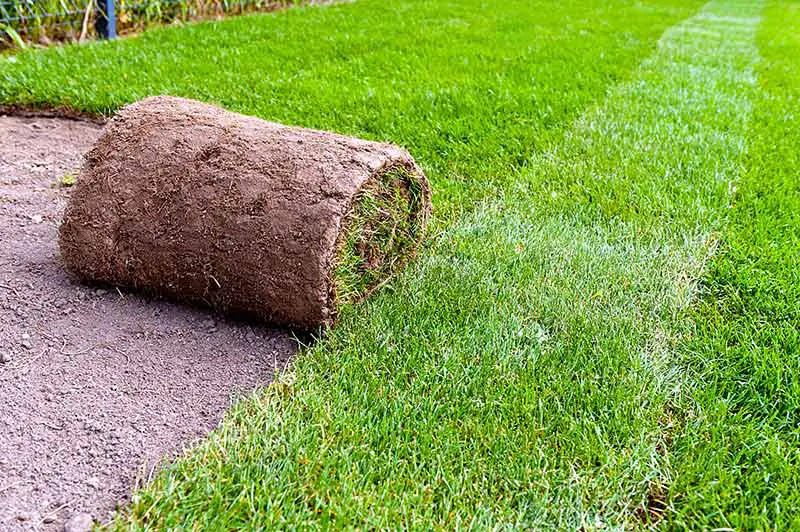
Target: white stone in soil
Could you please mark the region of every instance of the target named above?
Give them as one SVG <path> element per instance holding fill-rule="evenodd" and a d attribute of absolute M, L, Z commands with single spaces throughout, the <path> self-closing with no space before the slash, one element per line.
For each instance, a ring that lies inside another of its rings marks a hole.
<path fill-rule="evenodd" d="M 76 513 L 70 517 L 70 519 L 64 524 L 64 532 L 90 532 L 93 525 L 93 519 L 91 515 L 87 513 Z"/>

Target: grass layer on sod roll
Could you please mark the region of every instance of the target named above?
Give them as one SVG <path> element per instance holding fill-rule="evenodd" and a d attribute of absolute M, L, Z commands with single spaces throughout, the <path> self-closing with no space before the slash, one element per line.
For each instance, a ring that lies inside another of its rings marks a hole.
<path fill-rule="evenodd" d="M 758 71 L 761 91 L 756 99 L 743 176 L 730 209 L 731 224 L 723 238 L 720 255 L 712 262 L 704 283 L 703 296 L 693 310 L 696 332 L 683 348 L 691 383 L 678 406 L 685 417 L 671 447 L 676 473 L 668 501 L 675 514 L 671 523 L 678 528 L 704 529 L 728 527 L 740 530 L 800 530 L 800 298 L 800 56 L 800 3 L 779 1 L 766 8 L 758 37 L 761 60 Z"/>
<path fill-rule="evenodd" d="M 350 211 L 344 218 L 334 259 L 333 276 L 334 297 L 339 305 L 356 303 L 390 279 L 405 264 L 416 249 L 423 236 L 424 227 L 429 216 L 427 205 L 423 205 L 423 185 L 416 176 L 401 166 L 381 173 L 377 178 L 366 183 L 355 197 Z"/>
<path fill-rule="evenodd" d="M 319 526 L 414 529 L 501 526 L 569 529 L 608 526 L 631 527 L 660 520 L 673 473 L 667 456 L 669 413 L 682 379 L 672 348 L 686 326 L 684 312 L 728 209 L 732 184 L 737 181 L 754 84 L 755 34 L 759 5 L 716 3 L 665 33 L 656 52 L 639 67 L 632 80 L 616 87 L 599 107 L 587 110 L 553 147 L 535 155 L 529 169 L 495 201 L 483 205 L 441 233 L 424 257 L 386 290 L 344 316 L 340 327 L 298 358 L 293 372 L 267 391 L 237 405 L 217 432 L 136 496 L 130 513 L 118 526 L 174 526 L 191 521 L 208 528 Z"/>
<path fill-rule="evenodd" d="M 304 8 L 149 31 L 136 38 L 21 52 L 14 63 L 0 56 L 0 104 L 59 107 L 109 114 L 123 105 L 153 94 L 169 94 L 218 103 L 225 108 L 277 121 L 399 143 L 415 156 L 432 182 L 438 219 L 452 219 L 461 209 L 513 179 L 537 146 L 545 146 L 584 106 L 603 96 L 606 87 L 626 77 L 666 27 L 695 10 L 702 1 L 664 0 L 594 2 L 583 0 L 565 5 L 551 0 L 513 0 L 489 4 L 481 0 L 360 0 L 354 3 Z"/>

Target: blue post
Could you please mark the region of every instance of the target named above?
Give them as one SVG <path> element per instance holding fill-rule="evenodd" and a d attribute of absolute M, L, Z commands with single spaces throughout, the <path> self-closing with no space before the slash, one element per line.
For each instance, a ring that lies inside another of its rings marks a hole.
<path fill-rule="evenodd" d="M 106 39 L 114 39 L 116 36 L 116 21 L 114 0 L 98 0 L 95 26 L 97 32 L 100 37 Z"/>

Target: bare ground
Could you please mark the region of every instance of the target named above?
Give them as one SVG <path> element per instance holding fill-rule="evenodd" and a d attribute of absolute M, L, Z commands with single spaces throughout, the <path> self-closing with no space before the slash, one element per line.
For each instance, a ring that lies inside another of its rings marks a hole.
<path fill-rule="evenodd" d="M 134 486 L 150 477 L 154 467 L 215 427 L 233 398 L 270 381 L 276 370 L 283 368 L 297 347 L 288 331 L 234 321 L 199 310 L 160 301 L 149 300 L 108 287 L 83 286 L 70 278 L 59 265 L 56 232 L 70 189 L 56 184 L 66 173 L 77 174 L 83 153 L 98 136 L 100 126 L 90 122 L 58 118 L 0 116 L 0 530 L 62 530 L 67 519 L 82 512 L 104 522 L 120 501 L 124 503 Z"/>

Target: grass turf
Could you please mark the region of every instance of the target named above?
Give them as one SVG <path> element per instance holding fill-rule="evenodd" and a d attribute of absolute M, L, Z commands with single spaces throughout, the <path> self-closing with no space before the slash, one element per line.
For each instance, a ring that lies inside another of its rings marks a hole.
<path fill-rule="evenodd" d="M 594 5 L 509 2 L 487 11 L 477 2 L 369 2 L 151 32 L 137 40 L 23 54 L 15 64 L 0 64 L 0 101 L 105 112 L 138 96 L 163 91 L 217 101 L 235 109 L 275 119 L 401 142 L 423 161 L 435 187 L 440 231 L 418 264 L 366 304 L 346 310 L 339 328 L 298 358 L 293 373 L 232 409 L 221 429 L 136 496 L 131 514 L 118 527 L 179 527 L 191 521 L 201 528 L 308 527 L 478 528 L 527 525 L 544 528 L 634 527 L 651 524 L 696 527 L 724 522 L 720 512 L 753 512 L 761 498 L 732 489 L 743 473 L 713 445 L 701 445 L 710 432 L 729 430 L 719 402 L 683 373 L 687 365 L 706 377 L 726 374 L 693 358 L 707 325 L 713 341 L 725 319 L 700 321 L 700 336 L 689 338 L 687 306 L 725 220 L 741 164 L 752 101 L 764 106 L 753 83 L 758 2 L 717 2 L 664 35 L 656 52 L 625 80 L 659 33 L 697 6 L 656 3 Z M 703 462 L 730 476 L 729 491 L 714 492 L 716 482 L 699 474 Z M 692 433 L 684 419 L 691 408 L 706 408 L 709 424 Z M 756 442 L 766 422 L 750 415 L 749 441 Z M 765 500 L 773 492 L 756 470 L 751 481 Z M 785 452 L 768 456 L 792 483 Z M 492 195 L 498 198 L 455 220 L 462 209 Z M 708 494 L 730 495 L 728 507 L 708 505 Z M 616 81 L 622 81 L 597 108 L 590 104 Z M 738 393 L 735 370 L 719 382 Z M 763 522 L 780 522 L 781 512 L 763 514 Z M 210 63 L 211 57 L 225 58 L 223 70 Z M 764 321 L 748 310 L 742 320 Z M 743 402 L 764 400 L 742 392 Z M 267 43 L 271 54 L 254 54 Z M 788 193 L 793 175 L 784 173 Z M 583 107 L 583 115 L 564 131 Z M 776 442 L 792 441 L 786 432 Z"/>
<path fill-rule="evenodd" d="M 667 26 L 700 5 L 696 0 L 648 0 L 634 5 L 625 0 L 596 3 L 585 0 L 563 6 L 548 0 L 512 0 L 490 8 L 482 1 L 363 0 L 357 3 L 306 8 L 149 31 L 134 39 L 22 52 L 13 63 L 0 57 L 0 104 L 70 108 L 105 115 L 125 104 L 152 94 L 170 94 L 219 103 L 226 108 L 282 122 L 401 143 L 421 162 L 432 183 L 439 220 L 448 220 L 515 177 L 515 169 L 525 164 L 536 147 L 546 145 L 582 108 L 603 95 L 606 87 L 624 78 Z"/>
<path fill-rule="evenodd" d="M 720 254 L 712 263 L 703 285 L 703 294 L 693 310 L 694 335 L 682 348 L 689 384 L 678 407 L 683 416 L 674 437 L 672 462 L 676 473 L 670 491 L 671 523 L 675 528 L 702 529 L 725 527 L 740 530 L 800 530 L 800 307 L 800 150 L 800 62 L 800 4 L 781 1 L 769 5 L 757 39 L 762 57 L 759 67 L 759 89 L 742 177 L 730 209 L 730 226 L 725 232 Z"/>
<path fill-rule="evenodd" d="M 754 26 L 727 23 L 725 6 L 716 5 L 665 34 L 657 53 L 642 64 L 631 81 L 616 88 L 599 108 L 587 111 L 554 147 L 539 154 L 497 201 L 488 203 L 442 232 L 421 262 L 379 296 L 343 318 L 341 326 L 299 358 L 292 374 L 270 392 L 237 405 L 220 431 L 137 497 L 129 524 L 170 527 L 188 520 L 210 528 L 233 528 L 254 523 L 268 527 L 486 528 L 499 526 L 567 528 L 634 525 L 658 518 L 658 502 L 671 477 L 663 454 L 665 412 L 678 378 L 669 354 L 680 319 L 728 205 L 730 182 L 737 178 L 753 78 L 750 69 L 755 57 Z"/>

